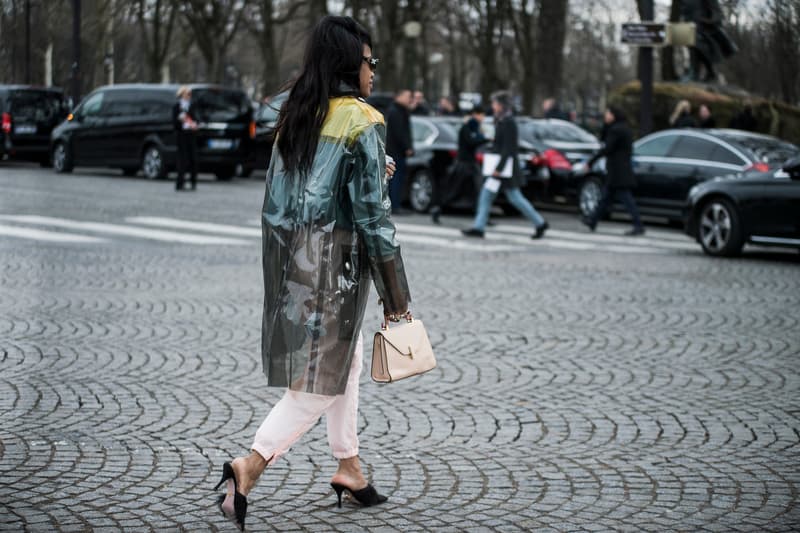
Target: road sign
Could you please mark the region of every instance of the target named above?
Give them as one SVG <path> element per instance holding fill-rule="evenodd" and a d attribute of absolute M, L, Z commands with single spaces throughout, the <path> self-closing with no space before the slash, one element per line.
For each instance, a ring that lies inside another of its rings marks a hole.
<path fill-rule="evenodd" d="M 645 22 L 634 22 L 632 23 L 622 23 L 622 34 L 621 43 L 635 46 L 663 46 L 667 44 L 666 39 L 667 33 L 665 23 Z"/>

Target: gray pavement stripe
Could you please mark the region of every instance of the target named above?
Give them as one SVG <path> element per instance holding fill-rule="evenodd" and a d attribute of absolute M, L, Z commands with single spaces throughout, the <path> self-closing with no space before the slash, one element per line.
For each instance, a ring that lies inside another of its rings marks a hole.
<path fill-rule="evenodd" d="M 21 223 L 70 229 L 129 236 L 161 241 L 206 245 L 250 245 L 250 241 L 230 238 L 188 234 L 160 230 L 146 229 L 129 226 L 89 221 L 80 221 L 54 217 L 31 215 L 0 215 L 0 219 Z"/>
<path fill-rule="evenodd" d="M 95 243 L 106 242 L 105 239 L 70 233 L 48 231 L 14 226 L 0 225 L 0 235 L 4 236 L 42 241 L 70 243 Z"/>
<path fill-rule="evenodd" d="M 585 240 L 590 241 L 622 244 L 626 246 L 636 246 L 640 244 L 666 248 L 696 251 L 698 247 L 688 236 L 680 239 L 662 237 L 663 233 L 655 234 L 648 230 L 648 235 L 654 236 L 638 236 L 634 238 L 620 234 L 595 232 L 591 233 L 549 229 L 546 235 L 573 240 Z M 531 234 L 530 229 L 509 225 L 498 225 L 491 228 L 495 231 L 519 234 Z"/>
<path fill-rule="evenodd" d="M 231 235 L 260 238 L 262 235 L 261 229 L 249 227 L 205 222 L 187 220 L 164 217 L 154 217 L 139 216 L 135 217 L 128 217 L 125 221 L 140 225 L 181 229 Z"/>

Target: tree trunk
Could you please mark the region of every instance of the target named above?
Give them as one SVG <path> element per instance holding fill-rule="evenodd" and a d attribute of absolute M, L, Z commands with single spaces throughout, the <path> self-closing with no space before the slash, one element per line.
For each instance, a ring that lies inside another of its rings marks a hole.
<path fill-rule="evenodd" d="M 671 81 L 679 79 L 675 66 L 674 55 L 674 47 L 670 46 L 665 46 L 660 50 L 661 58 L 661 76 L 663 81 Z M 669 19 L 670 22 L 677 22 L 680 18 L 680 0 L 672 0 L 671 5 Z"/>
<path fill-rule="evenodd" d="M 566 32 L 566 17 L 568 9 L 568 0 L 541 0 L 538 17 L 536 43 L 535 47 L 537 71 L 536 76 L 537 84 L 537 97 L 545 98 L 552 97 L 558 97 L 562 86 L 563 54 Z"/>

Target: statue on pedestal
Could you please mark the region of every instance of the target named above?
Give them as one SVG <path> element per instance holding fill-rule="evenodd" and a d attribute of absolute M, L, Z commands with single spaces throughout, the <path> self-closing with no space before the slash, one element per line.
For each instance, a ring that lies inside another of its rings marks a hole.
<path fill-rule="evenodd" d="M 696 81 L 714 82 L 718 79 L 715 65 L 723 59 L 731 56 L 739 50 L 722 28 L 722 12 L 718 0 L 674 0 L 680 2 L 680 14 L 682 20 L 696 23 L 696 35 L 695 44 L 690 50 L 690 66 L 689 79 Z"/>

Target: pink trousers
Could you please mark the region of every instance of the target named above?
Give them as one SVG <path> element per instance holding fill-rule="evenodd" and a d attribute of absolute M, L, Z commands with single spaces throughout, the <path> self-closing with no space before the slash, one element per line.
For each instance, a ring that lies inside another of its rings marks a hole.
<path fill-rule="evenodd" d="M 345 393 L 337 396 L 330 396 L 287 390 L 281 400 L 274 406 L 258 429 L 251 449 L 261 455 L 271 465 L 281 456 L 285 454 L 300 437 L 313 427 L 322 415 L 326 414 L 328 442 L 336 459 L 345 459 L 357 456 L 359 451 L 359 444 L 357 431 L 359 379 L 362 368 L 363 348 L 363 337 L 359 334 L 348 377 Z"/>

